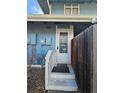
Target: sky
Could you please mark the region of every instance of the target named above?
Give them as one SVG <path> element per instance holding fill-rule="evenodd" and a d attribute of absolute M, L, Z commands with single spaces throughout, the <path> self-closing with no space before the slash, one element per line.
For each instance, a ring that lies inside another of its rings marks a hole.
<path fill-rule="evenodd" d="M 43 13 L 37 1 L 38 0 L 27 0 L 27 14 L 43 14 Z"/>

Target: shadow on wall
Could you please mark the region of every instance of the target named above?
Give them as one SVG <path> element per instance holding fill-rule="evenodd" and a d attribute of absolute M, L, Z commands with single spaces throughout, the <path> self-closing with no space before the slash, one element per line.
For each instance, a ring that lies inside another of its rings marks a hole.
<path fill-rule="evenodd" d="M 45 63 L 45 57 L 48 51 L 48 50 L 52 49 L 51 50 L 53 49 L 52 42 L 52 38 L 46 38 L 42 39 L 39 43 L 38 39 L 39 39 L 37 35 L 35 34 L 30 34 L 30 38 L 31 37 L 29 41 L 28 39 L 27 50 L 27 54 L 28 64 L 38 65 L 42 65 L 40 64 L 44 65 Z M 36 42 L 37 39 L 38 42 Z M 33 40 L 32 38 L 33 35 Z"/>

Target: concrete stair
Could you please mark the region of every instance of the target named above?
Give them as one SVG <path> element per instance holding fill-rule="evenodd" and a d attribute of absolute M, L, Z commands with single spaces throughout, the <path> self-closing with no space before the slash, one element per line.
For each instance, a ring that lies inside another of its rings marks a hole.
<path fill-rule="evenodd" d="M 68 92 L 77 91 L 78 89 L 77 84 L 75 80 L 75 74 L 71 65 L 69 64 L 66 63 L 68 62 L 63 63 L 59 62 L 56 61 L 56 53 L 57 53 L 55 49 L 55 51 L 51 50 L 49 51 L 48 52 L 45 58 L 46 62 L 45 67 L 45 88 L 46 90 L 50 90 L 53 91 L 51 90 L 60 91 L 70 91 Z"/>
<path fill-rule="evenodd" d="M 48 86 L 49 90 L 53 90 L 64 91 L 77 91 L 78 88 L 77 87 L 76 81 L 73 79 L 61 79 L 51 78 L 48 82 Z"/>
<path fill-rule="evenodd" d="M 50 75 L 50 79 L 48 81 L 48 89 L 51 90 L 66 91 L 77 91 L 78 89 L 75 79 L 75 75 L 71 65 L 67 65 L 69 69 L 69 73 L 65 73 L 55 72 L 51 72 Z"/>

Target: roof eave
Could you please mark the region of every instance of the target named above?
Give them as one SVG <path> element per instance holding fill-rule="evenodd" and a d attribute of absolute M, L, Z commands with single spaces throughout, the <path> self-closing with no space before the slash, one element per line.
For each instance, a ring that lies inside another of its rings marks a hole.
<path fill-rule="evenodd" d="M 49 9 L 49 4 L 48 0 L 37 0 L 42 10 L 43 10 L 44 14 L 49 14 L 50 10 Z"/>
<path fill-rule="evenodd" d="M 96 16 L 58 16 L 52 15 L 54 16 L 48 15 L 28 15 L 27 17 L 27 21 L 30 22 L 34 21 L 35 22 L 92 22 L 92 19 L 96 18 Z"/>

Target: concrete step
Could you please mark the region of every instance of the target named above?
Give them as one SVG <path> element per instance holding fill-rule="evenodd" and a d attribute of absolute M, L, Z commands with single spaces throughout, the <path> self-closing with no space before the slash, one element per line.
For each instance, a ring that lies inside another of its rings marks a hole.
<path fill-rule="evenodd" d="M 53 78 L 53 79 L 48 80 L 48 90 L 52 90 L 65 91 L 77 91 L 78 90 L 77 85 L 75 79 L 57 79 Z"/>
<path fill-rule="evenodd" d="M 78 93 L 76 90 L 75 92 L 69 91 L 58 91 L 52 90 L 48 90 L 48 92 L 46 93 Z"/>
<path fill-rule="evenodd" d="M 58 78 L 62 79 L 60 78 L 65 79 L 75 79 L 75 75 L 71 65 L 67 65 L 69 69 L 69 73 L 65 73 L 55 72 L 51 72 L 50 75 L 51 78 Z"/>

